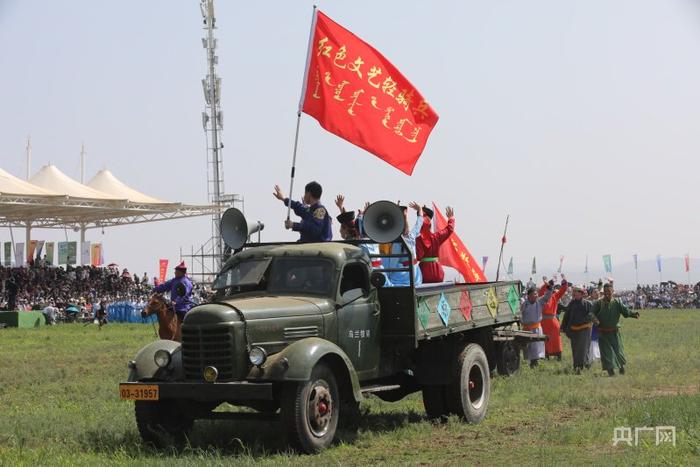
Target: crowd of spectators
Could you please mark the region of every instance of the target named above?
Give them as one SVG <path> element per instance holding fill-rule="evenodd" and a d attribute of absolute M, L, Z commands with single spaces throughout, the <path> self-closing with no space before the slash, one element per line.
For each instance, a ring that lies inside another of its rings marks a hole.
<path fill-rule="evenodd" d="M 700 283 L 693 285 L 678 284 L 672 281 L 668 281 L 652 285 L 639 285 L 636 290 L 621 291 L 616 293 L 628 306 L 637 309 L 657 308 L 666 309 L 674 308 L 679 309 L 700 308 Z"/>
<path fill-rule="evenodd" d="M 117 266 L 106 267 L 84 266 L 51 267 L 38 262 L 29 267 L 0 267 L 0 310 L 46 310 L 55 311 L 59 319 L 68 316 L 73 319 L 86 319 L 95 315 L 95 311 L 116 302 L 131 302 L 137 304 L 145 304 L 151 295 L 154 284 L 145 272 L 142 276 L 130 273 L 127 268 L 120 271 Z M 206 292 L 197 285 L 193 291 L 193 299 L 198 303 L 206 298 Z"/>

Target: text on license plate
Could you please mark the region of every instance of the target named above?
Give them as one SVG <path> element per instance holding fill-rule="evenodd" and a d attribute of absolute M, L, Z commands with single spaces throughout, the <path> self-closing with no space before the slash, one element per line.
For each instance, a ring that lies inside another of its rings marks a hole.
<path fill-rule="evenodd" d="M 120 399 L 125 400 L 152 400 L 154 401 L 159 400 L 159 385 L 149 385 L 145 384 L 143 385 L 120 385 Z"/>

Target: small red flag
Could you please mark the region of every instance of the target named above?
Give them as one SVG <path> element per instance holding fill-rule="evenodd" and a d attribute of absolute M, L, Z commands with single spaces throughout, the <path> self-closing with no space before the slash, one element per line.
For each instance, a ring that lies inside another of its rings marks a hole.
<path fill-rule="evenodd" d="M 305 84 L 303 89 L 301 110 L 316 119 L 328 131 L 366 150 L 410 176 L 439 117 L 414 86 L 379 52 L 318 10 L 313 25 L 313 34 L 310 42 Z"/>
<path fill-rule="evenodd" d="M 482 269 L 456 233 L 455 231 L 440 247 L 439 252 L 439 260 L 442 265 L 453 267 L 461 273 L 467 283 L 483 282 L 487 281 Z M 433 203 L 436 226 L 436 230 L 441 230 L 447 226 L 447 221 L 440 211 L 437 205 Z"/>
<path fill-rule="evenodd" d="M 161 283 L 165 282 L 165 280 L 167 272 L 168 262 L 170 262 L 166 259 L 160 259 L 159 262 L 159 282 Z"/>

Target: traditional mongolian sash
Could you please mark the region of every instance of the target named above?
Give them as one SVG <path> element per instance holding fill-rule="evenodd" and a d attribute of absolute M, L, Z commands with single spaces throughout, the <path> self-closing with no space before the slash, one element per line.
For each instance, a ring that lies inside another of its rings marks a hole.
<path fill-rule="evenodd" d="M 437 257 L 425 257 L 419 260 L 422 263 L 437 263 L 439 262 L 439 258 Z"/>
<path fill-rule="evenodd" d="M 541 327 L 541 322 L 535 322 L 537 323 L 533 323 L 527 324 L 523 323 L 522 326 L 524 330 L 531 331 L 537 329 Z"/>
<path fill-rule="evenodd" d="M 616 327 L 599 327 L 598 326 L 597 331 L 604 334 L 609 333 L 614 333 L 618 332 L 619 329 Z"/>
<path fill-rule="evenodd" d="M 581 325 L 571 325 L 570 328 L 571 331 L 580 331 L 586 329 L 592 328 L 592 323 L 588 322 L 590 323 L 579 324 Z"/>

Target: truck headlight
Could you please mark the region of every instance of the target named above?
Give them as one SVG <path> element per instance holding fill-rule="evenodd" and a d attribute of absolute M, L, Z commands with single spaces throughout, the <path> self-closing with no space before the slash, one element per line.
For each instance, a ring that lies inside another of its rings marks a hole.
<path fill-rule="evenodd" d="M 266 351 L 261 347 L 253 347 L 249 353 L 249 360 L 252 365 L 259 366 L 263 364 L 266 361 L 267 355 Z"/>
<path fill-rule="evenodd" d="M 161 349 L 155 352 L 154 357 L 154 361 L 156 365 L 160 368 L 164 368 L 168 366 L 171 361 L 171 355 L 167 350 Z"/>

